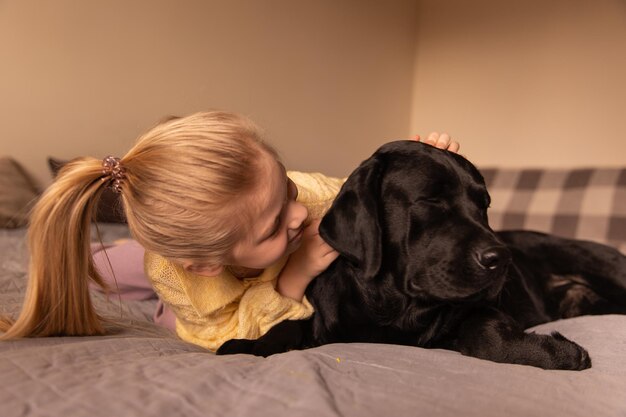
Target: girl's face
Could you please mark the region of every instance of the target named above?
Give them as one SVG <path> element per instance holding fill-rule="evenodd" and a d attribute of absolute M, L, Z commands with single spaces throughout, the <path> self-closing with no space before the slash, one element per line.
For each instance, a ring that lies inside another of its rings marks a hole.
<path fill-rule="evenodd" d="M 234 247 L 229 260 L 232 265 L 257 269 L 265 269 L 284 256 L 292 253 L 300 246 L 304 222 L 308 215 L 307 209 L 300 203 L 296 201 L 298 193 L 297 187 L 287 176 L 284 167 L 272 157 L 265 156 L 267 164 L 261 175 L 265 177 L 260 180 L 262 187 L 256 197 L 258 215 L 252 227 L 250 234 Z"/>

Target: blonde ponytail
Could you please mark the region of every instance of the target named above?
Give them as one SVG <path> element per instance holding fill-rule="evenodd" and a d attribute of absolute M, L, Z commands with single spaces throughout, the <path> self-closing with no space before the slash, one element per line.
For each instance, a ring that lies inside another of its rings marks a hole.
<path fill-rule="evenodd" d="M 90 251 L 90 233 L 94 208 L 104 187 L 101 161 L 93 158 L 84 158 L 74 161 L 65 166 L 54 183 L 44 193 L 33 209 L 28 232 L 28 241 L 30 253 L 29 282 L 21 314 L 13 324 L 6 318 L 0 320 L 0 330 L 5 331 L 0 339 L 8 339 L 35 336 L 53 336 L 98 335 L 104 333 L 103 325 L 92 304 L 89 292 L 89 280 L 105 288 L 104 282 L 94 266 Z"/>
<path fill-rule="evenodd" d="M 262 140 L 260 129 L 250 120 L 234 113 L 215 111 L 194 114 L 181 118 L 172 118 L 154 127 L 139 138 L 135 146 L 120 160 L 108 160 L 113 177 L 103 175 L 103 161 L 92 158 L 83 158 L 66 165 L 36 205 L 31 216 L 28 237 L 31 256 L 29 282 L 21 314 L 13 324 L 0 317 L 0 340 L 32 336 L 75 335 L 97 335 L 105 332 L 103 319 L 97 315 L 90 298 L 89 281 L 106 289 L 102 278 L 95 269 L 90 251 L 90 232 L 95 206 L 104 188 L 103 176 L 119 190 L 131 234 L 145 249 L 172 260 L 190 260 L 211 263 L 223 263 L 235 243 L 243 237 L 252 223 L 251 214 L 257 200 L 255 190 L 261 185 L 259 171 L 267 168 L 267 158 L 278 160 L 275 150 Z M 116 168 L 123 169 L 123 176 L 116 176 Z"/>

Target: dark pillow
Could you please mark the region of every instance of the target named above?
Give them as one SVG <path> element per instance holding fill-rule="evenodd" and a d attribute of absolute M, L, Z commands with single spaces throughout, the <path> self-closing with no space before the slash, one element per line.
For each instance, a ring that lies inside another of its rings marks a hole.
<path fill-rule="evenodd" d="M 126 223 L 126 221 L 121 201 L 119 195 L 112 190 L 107 188 L 103 192 L 97 207 L 96 218 L 96 222 L 111 223 Z M 48 157 L 48 164 L 52 174 L 53 178 L 55 178 L 62 167 L 70 161 L 60 160 L 52 157 Z"/>
<path fill-rule="evenodd" d="M 29 211 L 39 195 L 39 192 L 34 182 L 21 166 L 16 161 L 9 157 L 0 157 L 0 228 L 15 228 L 27 226 Z"/>

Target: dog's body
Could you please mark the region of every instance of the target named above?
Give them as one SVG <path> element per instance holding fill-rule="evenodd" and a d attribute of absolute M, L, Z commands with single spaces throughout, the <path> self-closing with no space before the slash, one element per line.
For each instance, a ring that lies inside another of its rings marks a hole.
<path fill-rule="evenodd" d="M 308 287 L 307 296 L 317 311 L 310 320 L 286 321 L 276 326 L 258 340 L 230 340 L 217 353 L 248 353 L 265 355 L 336 342 L 375 342 L 452 349 L 468 355 L 500 362 L 524 364 L 549 369 L 584 369 L 591 366 L 591 360 L 583 348 L 558 334 L 542 335 L 524 332 L 525 328 L 556 319 L 586 314 L 626 313 L 626 257 L 613 248 L 594 243 L 571 240 L 534 232 L 494 232 L 488 227 L 487 210 L 490 200 L 482 177 L 476 168 L 461 156 L 413 141 L 398 141 L 383 146 L 352 173 L 320 225 L 320 233 L 329 244 L 339 251 L 340 257 Z"/>

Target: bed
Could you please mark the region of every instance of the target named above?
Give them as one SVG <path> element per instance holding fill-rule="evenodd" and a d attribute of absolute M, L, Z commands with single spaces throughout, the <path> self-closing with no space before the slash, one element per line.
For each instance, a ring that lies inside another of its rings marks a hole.
<path fill-rule="evenodd" d="M 157 300 L 122 301 L 93 294 L 98 311 L 117 322 L 113 333 L 107 336 L 30 339 L 0 342 L 0 417 L 34 416 L 456 416 L 626 416 L 626 315 L 588 316 L 548 323 L 528 330 L 544 333 L 556 330 L 587 348 L 593 360 L 593 368 L 583 371 L 547 371 L 532 367 L 494 363 L 469 357 L 450 351 L 378 344 L 333 344 L 303 351 L 294 351 L 266 358 L 239 355 L 219 356 L 182 341 L 169 331 L 154 324 L 151 318 Z M 571 173 L 544 171 L 539 176 L 520 170 L 484 170 L 495 200 L 492 209 L 495 226 L 507 226 L 506 222 L 522 222 L 521 226 L 547 224 L 562 227 L 567 221 L 545 222 L 543 209 L 532 203 L 525 205 L 525 216 L 514 212 L 524 206 L 519 202 L 554 185 L 560 190 L 553 206 L 570 217 L 572 194 L 583 196 L 577 215 L 578 224 L 587 224 L 585 209 L 597 222 L 598 213 L 608 217 L 605 242 L 624 250 L 619 227 L 626 216 L 626 169 L 617 169 L 608 174 L 592 172 L 585 185 L 572 188 Z M 27 279 L 28 253 L 25 244 L 25 227 L 0 228 L 0 313 L 15 315 L 19 311 Z M 129 235 L 125 224 L 99 224 L 104 243 Z M 610 212 L 589 208 L 585 195 L 600 204 L 599 195 L 603 195 Z M 576 226 L 558 232 L 583 237 L 592 228 Z M 529 174 L 535 179 L 531 187 L 527 181 Z M 597 241 L 603 237 L 589 236 Z"/>

